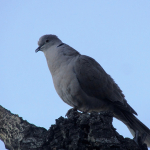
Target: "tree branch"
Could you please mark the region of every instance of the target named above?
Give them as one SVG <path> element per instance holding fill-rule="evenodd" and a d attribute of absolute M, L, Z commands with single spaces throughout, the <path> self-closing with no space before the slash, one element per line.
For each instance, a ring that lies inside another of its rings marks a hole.
<path fill-rule="evenodd" d="M 27 122 L 17 115 L 12 114 L 11 112 L 0 106 L 0 138 L 4 143 L 6 148 L 10 150 L 90 150 L 97 149 L 95 150 L 106 149 L 112 149 L 127 150 L 125 149 L 132 150 L 147 150 L 146 144 L 141 145 L 137 145 L 134 141 L 128 138 L 124 138 L 116 132 L 116 129 L 112 125 L 112 121 L 113 117 L 111 112 L 93 113 L 89 114 L 85 113 L 80 113 L 74 110 L 69 111 L 68 118 L 61 117 L 56 120 L 56 124 L 51 126 L 48 132 L 45 128 L 37 127 L 36 126 Z"/>
<path fill-rule="evenodd" d="M 45 137 L 47 130 L 43 128 L 37 127 L 34 125 L 27 122 L 17 115 L 12 114 L 12 113 L 1 106 L 0 107 L 0 138 L 4 143 L 6 148 L 10 150 L 15 150 L 22 149 L 20 150 L 34 149 L 41 148 L 41 147 L 44 143 Z"/>

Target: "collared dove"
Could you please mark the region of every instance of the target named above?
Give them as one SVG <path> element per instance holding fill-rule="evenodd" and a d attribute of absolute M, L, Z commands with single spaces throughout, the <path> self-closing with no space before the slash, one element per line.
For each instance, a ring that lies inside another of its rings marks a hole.
<path fill-rule="evenodd" d="M 149 128 L 145 126 L 142 122 L 134 116 L 138 114 L 135 111 L 127 102 L 124 95 L 119 87 L 110 76 L 105 71 L 98 62 L 97 62 L 92 58 L 88 56 L 82 55 L 77 51 L 68 45 L 64 43 L 55 35 L 45 35 L 40 38 L 38 42 L 39 47 L 36 50 L 36 52 L 40 51 L 44 52 L 47 62 L 50 71 L 52 76 L 54 85 L 57 92 L 60 97 L 64 102 L 73 107 L 83 112 L 90 112 L 94 111 L 98 112 L 103 111 L 112 111 L 115 118 L 121 120 L 129 129 L 133 136 L 135 136 L 137 132 L 142 136 L 145 135 L 146 138 L 144 142 L 150 147 L 150 132 Z"/>

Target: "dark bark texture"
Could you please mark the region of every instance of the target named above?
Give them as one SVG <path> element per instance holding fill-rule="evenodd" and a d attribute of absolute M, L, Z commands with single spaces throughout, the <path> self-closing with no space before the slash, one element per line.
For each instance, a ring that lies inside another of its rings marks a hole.
<path fill-rule="evenodd" d="M 12 114 L 11 112 L 0 106 L 0 138 L 4 143 L 6 148 L 10 150 L 147 150 L 146 144 L 140 144 L 140 137 L 139 140 L 139 144 L 136 144 L 134 140 L 127 138 L 125 138 L 117 133 L 115 128 L 112 126 L 112 122 L 113 118 L 111 112 L 103 112 L 99 114 L 94 112 L 90 114 L 85 113 L 81 113 L 77 111 L 73 110 L 69 111 L 67 118 L 59 117 L 61 118 L 56 119 L 56 124 L 52 125 L 49 130 L 40 127 L 36 127 L 36 126 L 27 122 L 17 115 Z"/>

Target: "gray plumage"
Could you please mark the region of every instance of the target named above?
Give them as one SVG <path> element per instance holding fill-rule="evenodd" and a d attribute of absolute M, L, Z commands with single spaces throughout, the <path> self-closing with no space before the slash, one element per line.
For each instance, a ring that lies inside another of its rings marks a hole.
<path fill-rule="evenodd" d="M 56 91 L 63 101 L 68 104 L 74 108 L 76 108 L 81 111 L 85 112 L 98 111 L 96 112 L 105 111 L 112 111 L 115 117 L 125 123 L 129 129 L 133 136 L 135 136 L 135 132 L 138 131 L 140 135 L 146 134 L 147 136 L 145 142 L 150 148 L 150 132 L 149 128 L 145 126 L 142 122 L 135 117 L 134 114 L 137 115 L 135 111 L 127 102 L 124 95 L 119 87 L 110 76 L 105 71 L 100 65 L 100 64 L 90 57 L 81 54 L 77 51 L 68 45 L 63 43 L 57 36 L 53 35 L 45 35 L 40 38 L 38 43 L 39 47 L 36 50 L 36 52 L 43 51 L 45 55 L 49 69 L 51 73 Z"/>

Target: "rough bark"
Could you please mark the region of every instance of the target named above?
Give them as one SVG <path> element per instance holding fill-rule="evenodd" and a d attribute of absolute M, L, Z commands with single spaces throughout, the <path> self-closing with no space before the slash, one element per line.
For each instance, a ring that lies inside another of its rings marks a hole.
<path fill-rule="evenodd" d="M 27 122 L 17 115 L 12 114 L 11 112 L 0 106 L 0 138 L 4 143 L 6 148 L 10 150 L 110 150 L 108 149 L 117 150 L 147 150 L 146 144 L 141 144 L 137 145 L 134 140 L 128 138 L 124 138 L 116 132 L 116 129 L 112 125 L 112 121 L 113 117 L 111 112 L 93 113 L 89 114 L 85 113 L 79 113 L 78 111 L 72 110 L 68 113 L 68 118 L 59 117 L 61 118 L 56 119 L 56 124 L 51 126 L 49 130 L 40 127 L 36 127 L 36 126 Z"/>

